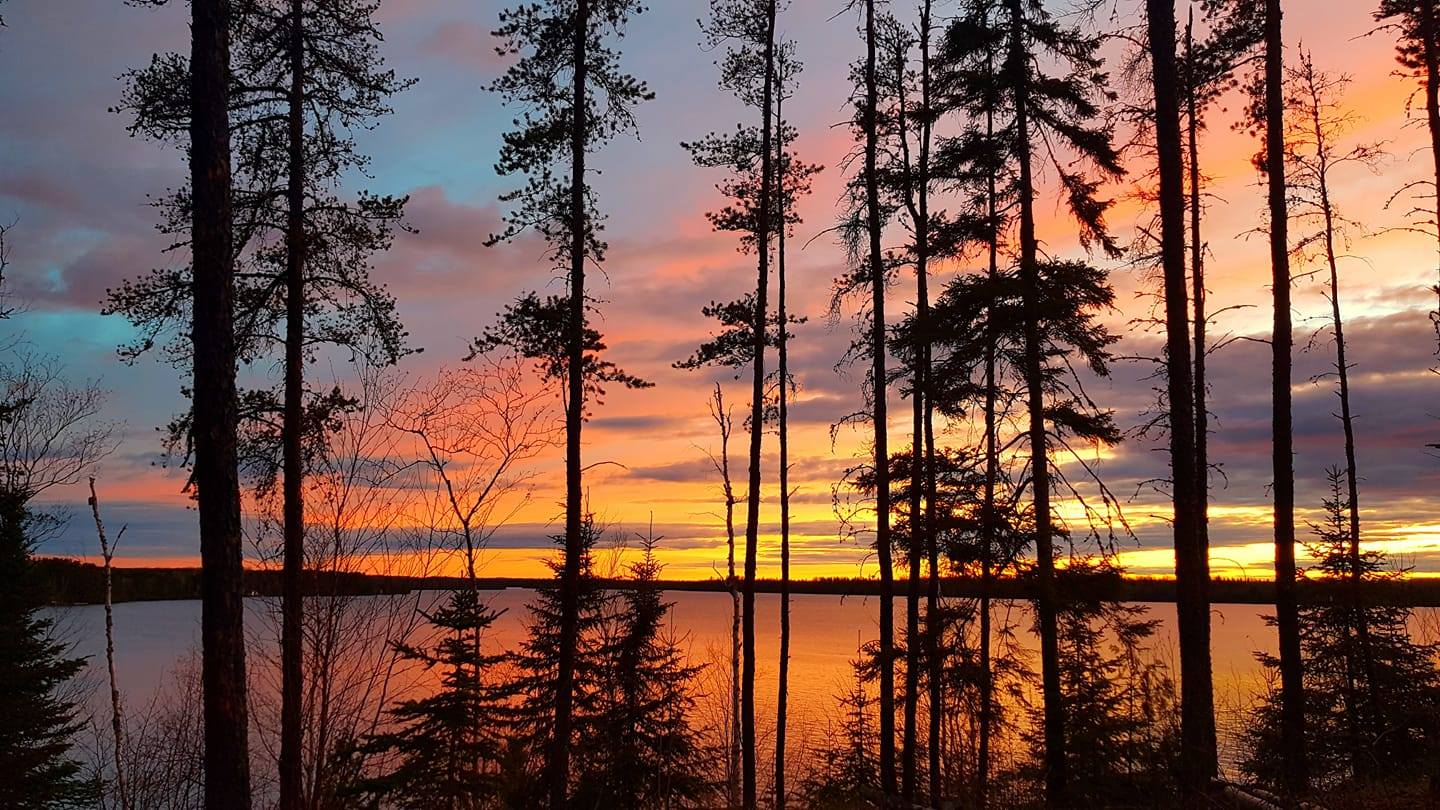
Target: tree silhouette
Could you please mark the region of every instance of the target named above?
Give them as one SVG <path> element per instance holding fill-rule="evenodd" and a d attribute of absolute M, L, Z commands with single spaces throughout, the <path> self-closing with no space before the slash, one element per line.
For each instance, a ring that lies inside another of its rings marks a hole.
<path fill-rule="evenodd" d="M 1186 270 L 1186 208 L 1180 106 L 1180 74 L 1176 56 L 1176 20 L 1173 0 L 1147 0 L 1146 14 L 1153 97 L 1154 128 L 1159 181 L 1160 255 L 1163 277 L 1166 337 L 1165 351 L 1166 405 L 1170 450 L 1177 613 L 1181 644 L 1182 782 L 1191 802 L 1202 802 L 1217 769 L 1210 653 L 1209 550 L 1201 535 L 1201 462 L 1196 447 L 1197 425 Z"/>
<path fill-rule="evenodd" d="M 980 34 L 971 40 L 980 47 L 997 42 L 1003 59 L 994 77 L 996 97 L 1008 117 L 998 129 L 1013 176 L 1008 192 L 1015 199 L 1017 263 L 1014 274 L 1005 281 L 1017 306 L 1009 323 L 1020 325 L 1019 355 L 1009 360 L 1013 368 L 1020 369 L 1028 415 L 1029 487 L 1034 512 L 1038 599 L 1045 720 L 1047 800 L 1062 801 L 1066 791 L 1066 740 L 1057 643 L 1057 598 L 1054 581 L 1052 438 L 1064 448 L 1066 433 L 1091 441 L 1112 442 L 1120 438 L 1107 413 L 1097 412 L 1081 388 L 1066 385 L 1064 373 L 1053 365 L 1054 359 L 1074 350 L 1098 374 L 1105 374 L 1111 336 L 1093 320 L 1096 310 L 1110 307 L 1114 298 L 1103 273 L 1080 262 L 1040 259 L 1035 223 L 1035 161 L 1044 159 L 1056 175 L 1065 203 L 1078 227 L 1081 244 L 1115 255 L 1119 249 L 1106 230 L 1104 218 L 1109 202 L 1097 197 L 1102 177 L 1117 177 L 1122 172 L 1108 125 L 1093 123 L 1106 96 L 1098 38 L 1054 19 L 1043 6 L 1008 0 L 995 13 L 974 15 Z M 1065 71 L 1057 78 L 1045 69 Z"/>
<path fill-rule="evenodd" d="M 1307 752 L 1316 786 L 1333 789 L 1351 782 L 1362 794 L 1373 787 L 1376 777 L 1425 771 L 1430 757 L 1426 741 L 1434 726 L 1440 678 L 1434 663 L 1434 645 L 1412 641 L 1407 625 L 1412 615 L 1411 608 L 1372 601 L 1370 587 L 1405 575 L 1403 570 L 1391 568 L 1384 554 L 1371 549 L 1355 555 L 1351 537 L 1346 475 L 1340 467 L 1327 470 L 1330 492 L 1323 502 L 1325 522 L 1310 527 L 1314 540 L 1306 544 L 1316 561 L 1317 583 L 1337 586 L 1301 609 L 1300 620 L 1306 663 L 1305 676 Z M 1283 696 L 1275 691 L 1273 675 L 1281 664 L 1274 655 L 1258 655 L 1272 681 L 1243 736 L 1246 749 L 1242 770 L 1265 784 L 1284 785 Z M 1362 639 L 1355 628 L 1368 627 L 1368 636 Z M 1354 582 L 1365 585 L 1357 601 Z"/>
<path fill-rule="evenodd" d="M 1432 231 L 1440 244 L 1440 29 L 1434 0 L 1381 0 L 1374 16 L 1383 30 L 1396 36 L 1397 62 L 1411 75 L 1419 79 L 1424 96 L 1425 119 L 1433 165 L 1433 180 L 1426 180 L 1416 185 L 1431 187 L 1433 200 L 1428 207 L 1417 207 L 1421 229 Z M 1431 287 L 1437 297 L 1437 307 L 1431 314 L 1432 323 L 1436 331 L 1437 353 L 1440 353 L 1440 279 Z"/>
<path fill-rule="evenodd" d="M 27 505 L 31 494 L 7 480 L 0 490 L 0 628 L 0 684 L 0 709 L 5 715 L 5 733 L 0 736 L 0 765 L 5 768 L 6 778 L 0 781 L 0 804 L 9 807 L 61 808 L 93 806 L 99 800 L 97 783 L 84 777 L 73 754 L 74 736 L 83 724 L 79 707 L 66 695 L 65 688 L 84 668 L 84 660 L 66 657 L 64 645 L 55 638 L 54 622 L 39 612 L 45 601 L 30 568 L 35 520 Z M 0 409 L 0 419 L 10 420 L 18 403 L 7 400 Z"/>
<path fill-rule="evenodd" d="M 189 90 L 189 148 L 192 270 L 191 322 L 195 464 L 194 479 L 200 519 L 205 789 L 206 807 L 249 810 L 250 790 L 239 489 L 237 449 L 236 340 L 235 332 L 230 112 L 230 3 L 225 0 L 192 0 Z"/>
<path fill-rule="evenodd" d="M 705 775 L 697 730 L 692 724 L 695 699 L 691 685 L 702 669 L 685 662 L 685 653 L 665 625 L 670 609 L 656 583 L 662 568 L 654 553 L 659 540 L 652 532 L 641 536 L 642 557 L 629 565 L 630 583 L 615 599 L 619 604 L 604 626 L 593 692 L 592 716 L 576 750 L 579 770 L 574 796 L 575 806 L 616 808 L 625 810 L 693 804 L 706 795 L 712 785 Z"/>
<path fill-rule="evenodd" d="M 1295 117 L 1287 123 L 1286 144 L 1288 196 L 1292 221 L 1303 227 L 1313 224 L 1314 230 L 1300 235 L 1291 249 L 1302 262 L 1312 253 L 1318 253 L 1328 271 L 1328 296 L 1331 307 L 1330 332 L 1335 345 L 1334 365 L 1344 441 L 1345 474 L 1352 599 L 1356 601 L 1354 634 L 1368 685 L 1375 686 L 1367 617 L 1360 605 L 1363 574 L 1359 501 L 1359 480 L 1348 352 L 1341 306 L 1338 261 L 1349 230 L 1358 225 L 1342 215 L 1333 198 L 1334 171 L 1351 163 L 1374 168 L 1383 154 L 1376 145 L 1361 144 L 1345 150 L 1340 141 L 1352 124 L 1351 116 L 1341 107 L 1340 95 L 1349 80 L 1327 76 L 1316 68 L 1310 51 L 1300 50 L 1298 66 L 1287 69 L 1287 105 Z M 1357 778 L 1365 774 L 1367 764 L 1359 760 L 1359 741 L 1352 741 Z M 1372 704 L 1379 699 L 1373 691 L 1367 698 Z"/>
<path fill-rule="evenodd" d="M 1249 126 L 1262 132 L 1263 150 L 1255 162 L 1267 179 L 1270 262 L 1272 273 L 1273 319 L 1271 340 L 1272 362 L 1272 412 L 1271 416 L 1274 517 L 1276 625 L 1278 629 L 1282 688 L 1282 754 L 1285 791 L 1294 796 L 1304 793 L 1307 787 L 1303 663 L 1296 591 L 1295 537 L 1294 522 L 1295 501 L 1291 378 L 1293 345 L 1286 175 L 1284 61 L 1280 0 L 1265 0 L 1263 19 L 1263 64 L 1259 75 L 1250 85 Z"/>
<path fill-rule="evenodd" d="M 507 743 L 504 734 L 510 714 L 511 692 L 500 671 L 508 656 L 484 651 L 480 641 L 502 613 L 486 607 L 474 585 L 453 590 L 441 605 L 422 614 L 440 634 L 428 647 L 395 641 L 394 648 L 400 658 L 439 672 L 439 681 L 433 693 L 401 701 L 387 710 L 393 729 L 366 738 L 360 747 L 361 754 L 395 760 L 381 775 L 360 779 L 346 792 L 367 801 L 408 808 L 444 807 L 448 810 L 491 807 L 503 792 L 501 765 L 505 758 Z"/>
<path fill-rule="evenodd" d="M 959 134 L 941 141 L 937 149 L 936 172 L 960 189 L 972 224 L 968 236 L 962 228 L 954 237 L 983 243 L 986 261 L 985 278 L 993 284 L 999 281 L 1001 250 L 1012 215 L 1014 182 L 1004 133 L 997 130 L 997 120 L 1003 118 L 1002 88 L 997 78 L 997 61 L 1004 44 L 1004 32 L 995 19 L 1001 8 L 998 3 L 983 0 L 967 3 L 947 27 L 941 47 L 942 86 L 953 95 L 952 105 L 968 119 Z M 978 662 L 978 730 L 975 795 L 980 806 L 987 804 L 991 751 L 990 741 L 995 709 L 991 659 L 992 623 L 991 601 L 1000 529 L 997 490 L 1001 482 L 1000 435 L 1001 410 L 1015 399 L 999 389 L 1006 372 L 998 367 L 997 340 L 993 317 L 986 316 L 980 344 L 967 343 L 948 363 L 932 359 L 934 382 L 930 393 L 941 410 L 959 415 L 978 402 L 983 422 L 984 480 L 979 561 L 980 575 Z M 979 348 L 978 356 L 965 350 Z"/>
<path fill-rule="evenodd" d="M 530 229 L 541 235 L 549 246 L 548 258 L 567 275 L 567 293 L 542 300 L 531 294 L 508 309 L 496 334 L 524 355 L 541 361 L 550 376 L 563 378 L 566 415 L 566 553 L 560 571 L 560 616 L 553 733 L 549 753 L 550 807 L 565 807 L 569 788 L 571 725 L 581 604 L 583 540 L 581 433 L 589 397 L 598 400 L 602 382 L 619 382 L 631 388 L 646 385 L 597 357 L 604 344 L 587 322 L 592 300 L 586 289 L 586 262 L 603 263 L 606 246 L 599 236 L 601 225 L 587 173 L 587 153 L 622 132 L 635 130 L 634 106 L 653 97 L 645 85 L 619 68 L 619 53 L 605 43 L 622 36 L 628 19 L 643 10 L 638 0 L 546 0 L 540 3 L 522 3 L 501 12 L 498 53 L 517 59 L 491 87 L 509 104 L 523 109 L 513 131 L 506 133 L 496 173 L 526 176 L 526 185 L 501 197 L 511 206 L 506 229 L 490 241 L 509 240 Z"/>
<path fill-rule="evenodd" d="M 729 168 L 733 174 L 718 186 L 734 203 L 707 215 L 715 229 L 741 233 L 741 247 L 754 251 L 758 260 L 755 292 L 731 304 L 711 304 L 704 313 L 718 319 L 725 328 L 717 338 L 704 345 L 682 368 L 714 363 L 751 366 L 750 436 L 747 483 L 744 579 L 742 589 L 741 758 L 743 806 L 749 810 L 757 805 L 754 675 L 755 671 L 754 588 L 758 548 L 761 459 L 765 401 L 765 348 L 772 343 L 768 297 L 772 237 L 777 227 L 776 183 L 775 110 L 777 75 L 776 19 L 779 11 L 777 0 L 711 0 L 710 19 L 700 24 L 705 45 L 710 49 L 725 48 L 719 84 L 748 107 L 760 109 L 759 127 L 740 125 L 732 135 L 712 134 L 697 142 L 684 145 L 700 166 Z M 777 322 L 777 330 L 788 329 L 788 323 Z"/>
<path fill-rule="evenodd" d="M 239 360 L 248 364 L 279 350 L 284 371 L 280 394 L 265 390 L 248 391 L 241 397 L 247 436 L 241 452 L 263 494 L 281 477 L 283 525 L 282 622 L 281 807 L 298 808 L 302 800 L 304 477 L 320 433 L 348 400 L 337 392 L 306 391 L 304 365 L 317 359 L 318 345 L 335 344 L 376 363 L 392 363 L 408 351 L 391 295 L 369 277 L 371 254 L 388 249 L 406 200 L 361 193 L 354 204 L 340 199 L 337 189 L 346 172 L 366 170 L 368 158 L 358 150 L 353 134 L 388 112 L 387 97 L 409 85 L 385 68 L 378 51 L 379 33 L 372 18 L 377 6 L 367 0 L 307 4 L 301 0 L 244 0 L 232 16 L 232 97 L 229 118 L 239 188 L 234 205 L 235 255 L 241 269 L 236 297 Z M 124 314 L 138 329 L 139 337 L 121 351 L 131 359 L 152 348 L 163 335 L 177 331 L 188 312 L 183 297 L 195 279 L 191 267 L 159 269 L 107 292 L 106 311 Z M 177 54 L 165 54 L 126 76 L 128 89 L 120 109 L 134 114 L 131 131 L 166 140 L 183 131 L 187 65 Z M 158 201 L 164 233 L 177 233 L 195 199 L 183 189 Z M 171 441 L 189 451 L 190 417 L 173 422 Z M 172 360 L 182 360 L 191 351 L 181 339 L 167 345 Z"/>
<path fill-rule="evenodd" d="M 850 126 L 857 148 L 860 169 L 849 181 L 838 228 L 849 267 L 835 282 L 831 311 L 838 312 L 845 298 L 853 297 L 860 301 L 855 336 L 842 362 L 869 361 L 865 382 L 865 411 L 846 418 L 867 420 L 872 424 L 870 474 L 874 476 L 875 549 L 880 581 L 879 634 L 877 665 L 879 673 L 878 718 L 880 788 L 885 798 L 898 795 L 895 746 L 895 711 L 894 570 L 892 550 L 887 407 L 889 380 L 887 370 L 886 289 L 895 263 L 887 258 L 881 244 L 884 228 L 895 212 L 895 203 L 882 195 L 882 142 L 887 136 L 881 112 L 882 71 L 889 72 L 882 62 L 885 36 L 896 28 L 892 18 L 878 15 L 874 0 L 847 2 L 846 9 L 860 12 L 859 32 L 865 44 L 865 55 L 851 67 L 852 86 Z"/>

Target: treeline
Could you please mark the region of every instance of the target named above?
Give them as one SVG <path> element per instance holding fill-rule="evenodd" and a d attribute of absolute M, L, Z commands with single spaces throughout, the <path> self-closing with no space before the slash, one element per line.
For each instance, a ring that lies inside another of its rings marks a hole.
<path fill-rule="evenodd" d="M 32 574 L 46 604 L 55 606 L 101 604 L 105 601 L 105 571 L 101 565 L 66 558 L 36 557 Z M 408 594 L 417 591 L 454 590 L 470 586 L 466 578 L 450 576 L 415 577 L 321 570 L 309 572 L 308 580 L 311 591 L 349 596 Z M 126 567 L 112 569 L 112 602 L 198 600 L 200 568 L 152 567 Z M 1062 592 L 1093 595 L 1114 602 L 1173 603 L 1176 599 L 1176 583 L 1170 578 L 1138 578 L 1115 572 L 1061 572 L 1057 578 Z M 1367 603 L 1403 607 L 1440 607 L 1440 583 L 1430 578 L 1387 578 L 1365 581 L 1362 592 Z M 778 579 L 756 578 L 755 593 L 781 593 L 784 586 L 792 594 L 847 596 L 875 596 L 882 592 L 880 584 L 873 578 L 821 577 L 783 583 Z M 1216 578 L 1211 581 L 1212 604 L 1268 605 L 1273 601 L 1273 585 L 1270 581 Z M 1349 584 L 1316 578 L 1298 584 L 1301 605 L 1329 604 L 1351 593 Z M 1006 575 L 989 583 L 989 591 L 995 599 L 1029 600 L 1035 597 L 1034 581 Z M 649 585 L 662 592 L 729 592 L 730 584 L 720 580 L 660 579 Z M 512 588 L 535 590 L 552 584 L 547 578 L 477 576 L 473 585 L 482 592 Z M 246 570 L 245 585 L 248 596 L 278 597 L 281 592 L 278 571 Z M 940 595 L 952 598 L 976 598 L 984 585 L 979 578 L 950 575 L 939 578 Z M 601 590 L 626 590 L 636 587 L 634 579 L 596 576 L 592 581 Z"/>

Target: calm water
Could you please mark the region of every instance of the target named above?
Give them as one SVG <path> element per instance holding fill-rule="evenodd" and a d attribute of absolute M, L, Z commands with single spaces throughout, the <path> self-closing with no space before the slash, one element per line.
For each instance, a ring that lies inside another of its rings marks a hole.
<path fill-rule="evenodd" d="M 859 645 L 877 637 L 878 600 L 874 597 L 792 596 L 791 739 L 800 747 L 820 740 L 836 710 L 836 697 L 852 683 L 850 665 Z M 168 672 L 184 665 L 198 647 L 200 606 L 198 601 L 125 603 L 115 606 L 117 673 L 127 707 L 145 707 L 165 682 Z M 1263 674 L 1253 655 L 1257 651 L 1275 651 L 1274 631 L 1263 622 L 1264 606 L 1220 605 L 1213 609 L 1213 654 L 1216 693 L 1225 760 L 1233 756 L 1233 734 L 1243 711 L 1263 686 Z M 720 718 L 727 688 L 731 607 L 728 593 L 671 592 L 667 598 L 674 603 L 671 627 L 694 662 L 709 665 L 710 673 L 702 685 L 701 721 Z M 96 605 L 53 609 L 58 626 L 77 654 L 90 658 L 86 678 L 99 687 L 105 680 L 103 608 Z M 758 716 L 773 724 L 780 597 L 772 593 L 756 596 L 759 661 L 757 670 Z M 498 648 L 513 648 L 524 636 L 530 591 L 513 589 L 491 593 L 491 606 L 505 611 L 489 639 Z M 1153 644 L 1155 655 L 1175 667 L 1174 605 L 1149 604 L 1149 616 L 1161 622 Z M 248 600 L 252 646 L 269 658 L 274 647 L 274 633 L 264 600 Z M 997 619 L 1009 608 L 1023 644 L 1031 642 L 1028 619 L 1018 607 L 997 605 Z M 97 688 L 92 699 L 97 710 L 107 705 L 106 690 Z M 1435 611 L 1418 611 L 1419 622 L 1435 621 Z M 373 638 L 375 646 L 386 643 L 383 633 Z M 903 610 L 897 605 L 897 621 L 903 622 Z"/>

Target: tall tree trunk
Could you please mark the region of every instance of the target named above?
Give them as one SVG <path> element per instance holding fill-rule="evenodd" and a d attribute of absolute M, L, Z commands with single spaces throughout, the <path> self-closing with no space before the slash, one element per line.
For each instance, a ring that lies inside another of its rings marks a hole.
<path fill-rule="evenodd" d="M 770 0 L 766 5 L 766 36 L 763 57 L 765 61 L 762 95 L 761 158 L 761 184 L 756 222 L 757 283 L 752 332 L 753 365 L 743 603 L 742 748 L 743 802 L 746 810 L 757 808 L 755 704 L 755 585 L 758 544 L 762 438 L 764 430 L 764 357 L 768 308 L 769 252 L 773 177 L 772 122 L 774 90 L 774 46 L 777 2 Z"/>
<path fill-rule="evenodd" d="M 105 648 L 111 707 L 111 719 L 116 790 L 121 810 L 131 810 L 131 802 L 124 769 L 124 731 L 122 706 L 115 663 L 112 578 L 114 547 L 108 540 L 100 512 L 94 476 L 89 478 L 90 495 L 89 500 L 102 554 L 104 585 Z M 124 532 L 123 526 L 116 538 L 116 546 Z"/>
<path fill-rule="evenodd" d="M 943 665 L 940 640 L 943 624 L 940 616 L 939 543 L 935 517 L 936 472 L 933 429 L 934 404 L 931 395 L 932 354 L 929 335 L 930 302 L 928 294 L 930 154 L 934 115 L 931 109 L 931 63 L 930 42 L 932 22 L 931 0 L 924 0 L 921 7 L 919 26 L 921 105 L 924 114 L 921 123 L 919 149 L 916 241 L 917 245 L 917 322 L 924 337 L 918 351 L 919 370 L 916 391 L 922 403 L 914 444 L 924 443 L 923 459 L 918 457 L 911 459 L 917 476 L 911 481 L 916 490 L 924 489 L 923 533 L 919 534 L 928 558 L 925 640 L 928 666 L 927 761 L 929 802 L 932 807 L 939 807 L 941 790 L 941 729 Z M 912 506 L 919 507 L 918 496 Z"/>
<path fill-rule="evenodd" d="M 1208 316 L 1204 258 L 1204 244 L 1201 237 L 1202 211 L 1198 142 L 1199 114 L 1196 89 L 1194 85 L 1193 7 L 1186 28 L 1186 63 L 1191 66 L 1191 82 L 1186 88 L 1187 130 L 1187 160 L 1189 180 L 1189 198 L 1191 279 L 1194 314 L 1193 395 L 1195 402 L 1195 448 L 1197 491 L 1197 543 L 1208 563 L 1208 518 L 1209 496 L 1208 425 L 1206 369 Z M 1215 734 L 1212 723 L 1211 738 Z"/>
<path fill-rule="evenodd" d="M 786 803 L 785 769 L 791 622 L 790 587 L 790 510 L 788 438 L 788 320 L 786 276 L 786 201 L 784 185 L 786 170 L 784 123 L 782 112 L 784 90 L 783 85 L 776 94 L 776 141 L 775 188 L 777 233 L 777 319 L 780 325 L 777 356 L 777 369 L 779 381 L 778 400 L 779 483 L 780 487 L 781 531 L 780 625 L 774 782 L 775 810 L 784 810 Z"/>
<path fill-rule="evenodd" d="M 1034 183 L 1030 145 L 1030 120 L 1025 18 L 1021 0 L 1007 0 L 1011 26 L 1007 69 L 1014 84 L 1015 149 L 1019 165 L 1019 217 L 1020 265 L 1024 295 L 1024 355 L 1036 552 L 1038 573 L 1037 610 L 1040 628 L 1044 723 L 1046 800 L 1051 805 L 1064 804 L 1067 791 L 1067 763 L 1064 708 L 1059 669 L 1057 600 L 1055 577 L 1048 444 L 1045 414 L 1043 339 L 1038 297 L 1040 285 L 1034 211 Z"/>
<path fill-rule="evenodd" d="M 1285 171 L 1282 15 L 1281 0 L 1266 0 L 1264 32 L 1265 131 L 1273 297 L 1272 360 L 1272 439 L 1276 608 L 1279 643 L 1282 699 L 1281 724 L 1282 773 L 1286 789 L 1292 796 L 1304 793 L 1308 781 L 1306 757 L 1302 658 L 1296 593 L 1292 399 L 1291 393 L 1292 347 L 1291 299 Z"/>
<path fill-rule="evenodd" d="M 995 573 L 994 558 L 997 542 L 996 491 L 999 473 L 997 437 L 997 335 L 992 313 L 986 319 L 984 378 L 985 474 L 982 513 L 981 583 L 979 600 L 980 646 L 979 722 L 976 773 L 976 804 L 983 810 L 988 804 L 991 738 L 994 714 L 993 693 L 993 672 L 991 659 L 992 627 L 991 598 Z M 1000 225 L 995 172 L 991 170 L 986 177 L 986 196 L 988 277 L 993 284 L 999 279 L 999 249 Z M 987 107 L 985 115 L 987 143 L 994 139 L 994 105 Z M 993 58 L 987 55 L 987 72 L 993 76 Z"/>
<path fill-rule="evenodd" d="M 247 810 L 250 806 L 247 693 L 245 667 L 242 547 L 237 448 L 236 352 L 233 305 L 234 290 L 229 121 L 230 3 L 226 0 L 191 0 L 190 159 L 192 206 L 194 475 L 200 520 L 205 799 L 206 810 Z"/>
<path fill-rule="evenodd" d="M 281 657 L 282 681 L 281 738 L 279 768 L 281 810 L 299 810 L 303 803 L 302 761 L 303 613 L 304 542 L 303 473 L 304 392 L 303 388 L 306 242 L 304 212 L 305 199 L 304 130 L 304 35 L 303 0 L 290 0 L 289 54 L 290 83 L 287 114 L 289 171 L 287 187 L 286 266 L 286 322 L 283 417 L 283 548 Z"/>
<path fill-rule="evenodd" d="M 933 626 L 934 613 L 926 613 L 927 635 L 921 636 L 920 618 L 921 568 L 926 557 L 930 526 L 923 513 L 926 465 L 923 452 L 928 401 L 924 346 L 917 346 L 912 361 L 912 434 L 908 502 L 910 529 L 907 566 L 906 667 L 901 790 L 906 803 L 915 804 L 918 779 L 918 732 L 917 723 L 922 643 L 927 645 L 928 629 Z M 900 81 L 899 132 L 905 164 L 905 199 L 914 223 L 916 290 L 916 327 L 924 336 L 928 306 L 928 182 L 926 162 L 928 158 L 928 40 L 929 2 L 922 4 L 919 24 L 922 52 L 921 81 L 926 83 L 922 88 L 922 113 L 919 123 L 916 163 L 911 165 L 908 124 L 908 112 L 903 76 Z"/>
<path fill-rule="evenodd" d="M 1416 0 L 1422 44 L 1420 55 L 1423 62 L 1425 103 L 1427 127 L 1430 138 L 1435 180 L 1434 192 L 1435 196 L 1434 212 L 1437 241 L 1440 241 L 1440 43 L 1436 42 L 1436 16 L 1434 0 Z M 1437 252 L 1437 279 L 1433 289 L 1437 297 L 1437 308 L 1431 317 L 1436 332 L 1437 354 L 1440 354 L 1440 252 Z"/>
<path fill-rule="evenodd" d="M 1194 445 L 1196 493 L 1195 558 L 1206 564 L 1205 599 L 1209 603 L 1209 486 L 1207 380 L 1206 373 L 1208 312 L 1205 279 L 1204 244 L 1201 236 L 1202 212 L 1198 141 L 1199 114 L 1194 72 L 1193 7 L 1186 25 L 1186 63 L 1190 65 L 1191 79 L 1185 90 L 1187 137 L 1186 150 L 1189 184 L 1189 199 L 1191 282 L 1193 305 L 1193 353 Z M 1210 657 L 1210 627 L 1208 617 L 1201 627 L 1205 634 L 1204 648 L 1206 656 L 1204 675 L 1208 682 L 1209 710 L 1200 716 L 1204 738 L 1196 741 L 1208 755 L 1204 763 L 1212 777 L 1219 771 L 1213 701 L 1213 663 Z"/>
<path fill-rule="evenodd" d="M 549 796 L 551 810 L 568 807 L 569 767 L 575 663 L 578 648 L 579 598 L 582 556 L 585 552 L 581 452 L 581 435 L 585 409 L 584 371 L 586 306 L 585 271 L 587 222 L 586 199 L 586 161 L 590 10 L 589 0 L 576 0 L 572 49 L 573 69 L 571 147 L 569 306 L 567 336 L 566 445 L 566 522 L 565 551 L 560 587 L 561 615 L 552 749 L 550 753 Z"/>
<path fill-rule="evenodd" d="M 1173 0 L 1147 0 L 1148 35 L 1153 79 L 1166 323 L 1166 365 L 1172 480 L 1174 544 L 1181 668 L 1181 735 L 1180 782 L 1188 805 L 1201 805 L 1216 770 L 1209 626 L 1209 569 L 1207 552 L 1198 539 L 1198 470 L 1195 452 L 1195 429 L 1185 251 L 1185 195 L 1175 43 L 1176 27 Z"/>
<path fill-rule="evenodd" d="M 881 789 L 887 798 L 896 793 L 894 709 L 894 662 L 893 571 L 891 558 L 889 469 L 888 465 L 885 338 L 885 272 L 881 236 L 882 226 L 879 209 L 877 87 L 875 0 L 865 0 L 866 59 L 864 76 L 865 94 L 863 121 L 865 141 L 864 179 L 866 199 L 870 274 L 872 286 L 871 332 L 873 401 L 872 407 L 874 466 L 876 498 L 876 546 L 881 582 L 879 628 L 879 745 Z"/>

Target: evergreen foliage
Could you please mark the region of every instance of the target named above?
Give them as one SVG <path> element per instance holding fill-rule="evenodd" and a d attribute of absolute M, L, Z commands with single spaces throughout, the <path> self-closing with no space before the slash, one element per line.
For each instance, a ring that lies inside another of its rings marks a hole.
<path fill-rule="evenodd" d="M 83 776 L 73 739 L 83 723 L 78 707 L 68 691 L 75 676 L 84 668 L 85 661 L 67 657 L 65 646 L 54 637 L 54 622 L 39 613 L 44 604 L 31 573 L 32 542 L 29 536 L 33 523 L 26 493 L 9 486 L 0 487 L 0 718 L 0 773 L 0 806 L 14 808 L 84 808 L 99 800 L 97 784 Z"/>
<path fill-rule="evenodd" d="M 387 711 L 394 728 L 364 740 L 356 753 L 385 764 L 382 774 L 359 780 L 350 793 L 368 802 L 403 808 L 443 808 L 461 810 L 494 806 L 503 789 L 501 765 L 505 762 L 511 691 L 504 678 L 505 655 L 485 651 L 485 634 L 501 614 L 486 605 L 472 586 L 453 591 L 443 605 L 424 614 L 439 636 L 428 646 L 394 643 L 398 658 L 421 665 L 439 676 L 435 691 L 422 697 L 401 701 Z"/>
<path fill-rule="evenodd" d="M 304 0 L 301 30 L 306 62 L 301 85 L 303 141 L 304 361 L 313 364 L 326 346 L 362 356 L 373 365 L 390 365 L 412 351 L 392 294 L 371 276 L 374 256 L 388 250 L 402 224 L 407 198 L 360 191 L 351 198 L 342 188 L 353 175 L 366 176 L 371 158 L 360 150 L 355 138 L 391 112 L 388 99 L 415 83 L 397 76 L 382 60 L 376 0 Z M 287 298 L 289 149 L 287 129 L 292 84 L 290 0 L 239 0 L 230 5 L 231 70 L 230 119 L 235 265 L 235 336 L 239 363 L 253 367 L 279 356 L 286 341 Z M 127 362 L 158 348 L 166 361 L 183 368 L 189 366 L 192 268 L 186 260 L 122 282 L 107 292 L 103 312 L 122 315 L 135 327 L 136 337 L 119 348 Z M 130 134 L 182 146 L 189 131 L 189 62 L 181 53 L 161 53 L 145 67 L 124 74 L 125 90 L 116 111 L 130 116 Z M 282 407 L 280 391 L 263 388 L 240 392 L 242 463 L 261 492 L 269 492 L 279 474 L 282 436 L 278 424 Z M 313 458 L 338 412 L 355 404 L 337 390 L 307 389 L 304 426 L 307 458 Z M 189 251 L 190 189 L 181 188 L 151 201 L 159 216 L 157 230 L 173 240 L 169 251 Z M 191 418 L 187 412 L 169 424 L 168 448 L 189 461 Z"/>
<path fill-rule="evenodd" d="M 1349 584 L 1358 572 L 1361 588 L 1337 587 L 1322 600 L 1300 607 L 1301 636 L 1305 665 L 1306 750 L 1315 786 L 1329 789 L 1346 782 L 1364 782 L 1389 774 L 1425 771 L 1434 747 L 1433 735 L 1440 712 L 1440 670 L 1436 667 L 1437 644 L 1413 641 L 1408 626 L 1414 612 L 1409 607 L 1375 602 L 1366 587 L 1402 576 L 1405 571 L 1392 568 L 1384 553 L 1370 548 L 1359 555 L 1359 570 L 1351 541 L 1344 470 L 1332 467 L 1328 472 L 1331 492 L 1324 501 L 1325 522 L 1310 527 L 1313 539 L 1306 546 L 1317 561 L 1312 572 L 1318 581 Z M 1245 732 L 1244 771 L 1265 785 L 1280 785 L 1280 696 L 1274 682 L 1280 661 L 1270 653 L 1256 655 L 1271 677 L 1271 688 L 1261 699 Z"/>

